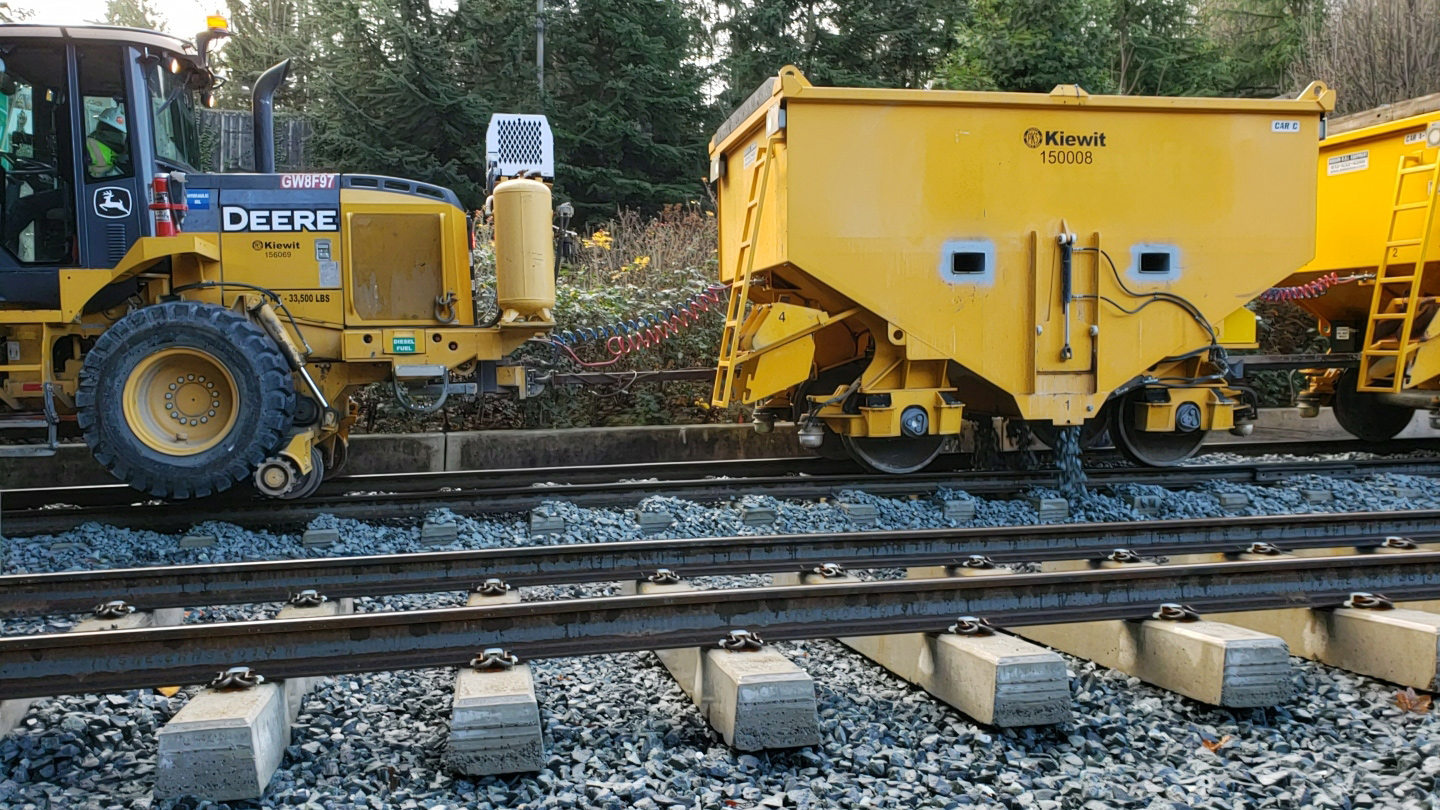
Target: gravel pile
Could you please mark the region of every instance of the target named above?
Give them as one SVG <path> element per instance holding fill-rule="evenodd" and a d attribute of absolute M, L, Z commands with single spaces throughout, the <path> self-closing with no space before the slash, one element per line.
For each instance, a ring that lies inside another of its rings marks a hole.
<path fill-rule="evenodd" d="M 502 778 L 456 779 L 440 764 L 449 725 L 451 669 L 329 678 L 305 700 L 284 762 L 261 803 L 152 802 L 156 731 L 194 693 L 75 696 L 37 701 L 21 730 L 0 740 L 0 809 L 297 807 L 336 810 L 356 808 L 701 808 L 956 807 L 1065 808 L 1440 807 L 1440 719 L 1397 709 L 1393 686 L 1295 659 L 1296 696 L 1275 710 L 1230 712 L 1206 707 L 1071 658 L 1075 722 L 1052 728 L 1002 731 L 979 726 L 830 640 L 777 645 L 817 679 L 823 742 L 819 747 L 759 755 L 738 754 L 719 741 L 652 654 L 626 654 L 534 663 L 549 761 L 540 774 Z M 297 537 L 209 523 L 194 530 L 218 538 L 209 548 L 180 549 L 178 537 L 89 526 L 67 534 L 11 542 L 3 565 L 6 572 L 435 550 L 419 543 L 419 527 L 383 527 L 321 515 L 313 525 L 339 527 L 343 541 L 330 549 L 305 549 Z M 447 549 L 642 539 L 637 511 L 669 512 L 677 523 L 655 538 L 848 530 L 858 528 L 835 503 L 800 503 L 753 497 L 719 507 L 655 497 L 630 510 L 550 506 L 571 523 L 564 535 L 530 538 L 527 515 L 492 520 L 437 513 L 458 523 L 459 539 Z M 1360 481 L 1304 478 L 1273 487 L 1217 483 L 1181 493 L 1136 486 L 1092 492 L 1072 502 L 1070 521 L 1139 519 L 1130 497 L 1158 495 L 1160 518 L 1325 511 L 1440 508 L 1440 483 L 1428 478 L 1388 475 Z M 836 499 L 874 506 L 880 529 L 948 526 L 938 505 L 929 499 L 889 499 L 848 491 Z M 976 498 L 975 526 L 1034 524 L 1039 518 L 1031 501 Z M 463 604 L 466 595 L 457 592 L 357 600 L 357 611 L 398 610 Z M 278 604 L 193 609 L 186 621 L 246 620 L 274 614 Z M 523 589 L 526 600 L 611 594 L 618 586 L 603 584 Z M 0 624 L 4 633 L 61 631 L 69 619 Z M 698 588 L 765 584 L 767 577 L 695 579 Z M 775 510 L 774 525 L 745 526 L 741 508 Z M 1251 506 L 1222 511 L 1217 494 L 1248 494 Z M 1332 501 L 1311 503 L 1305 490 L 1330 490 Z"/>

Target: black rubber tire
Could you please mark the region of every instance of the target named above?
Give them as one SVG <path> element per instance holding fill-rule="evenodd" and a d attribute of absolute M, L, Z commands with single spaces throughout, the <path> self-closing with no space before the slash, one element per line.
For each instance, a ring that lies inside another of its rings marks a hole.
<path fill-rule="evenodd" d="M 1352 368 L 1343 372 L 1336 382 L 1331 406 L 1336 419 L 1342 428 L 1355 437 L 1365 441 L 1380 442 L 1391 440 L 1408 426 L 1414 416 L 1414 409 L 1400 405 L 1395 405 L 1379 402 L 1375 394 L 1357 391 L 1358 370 Z"/>
<path fill-rule="evenodd" d="M 131 487 L 157 497 L 183 499 L 207 496 L 248 480 L 260 462 L 282 448 L 293 420 L 296 394 L 290 369 L 278 346 L 262 329 L 238 313 L 217 305 L 175 300 L 146 307 L 126 315 L 103 333 L 86 355 L 79 374 L 76 401 L 78 423 L 94 457 L 107 471 Z M 171 347 L 203 350 L 224 364 L 238 387 L 236 421 L 222 442 L 193 456 L 178 456 L 161 453 L 146 445 L 132 431 L 125 418 L 122 399 L 127 377 L 145 357 Z"/>

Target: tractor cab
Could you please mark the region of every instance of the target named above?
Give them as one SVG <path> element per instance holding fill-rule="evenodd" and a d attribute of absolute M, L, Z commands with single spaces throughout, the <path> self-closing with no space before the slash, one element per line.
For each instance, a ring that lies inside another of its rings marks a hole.
<path fill-rule="evenodd" d="M 0 190 L 0 301 L 40 308 L 59 308 L 61 267 L 114 267 L 138 237 L 151 234 L 148 185 L 155 172 L 195 172 L 201 160 L 194 108 L 202 95 L 207 98 L 215 79 L 206 65 L 205 45 L 225 32 L 217 27 L 198 37 L 199 45 L 152 31 L 100 26 L 70 27 L 0 24 Z"/>

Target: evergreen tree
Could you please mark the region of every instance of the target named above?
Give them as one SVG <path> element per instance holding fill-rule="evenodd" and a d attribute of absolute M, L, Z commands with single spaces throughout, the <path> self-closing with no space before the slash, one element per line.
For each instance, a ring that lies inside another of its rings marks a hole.
<path fill-rule="evenodd" d="M 484 201 L 485 175 L 484 132 L 494 106 L 487 97 L 489 77 L 457 69 L 456 52 L 473 54 L 485 44 L 474 39 L 485 36 L 486 28 L 472 29 L 473 17 L 457 12 L 436 11 L 427 0 L 315 0 L 316 14 L 325 21 L 324 39 L 328 44 L 308 78 L 311 101 L 307 111 L 315 130 L 309 146 L 318 162 L 338 170 L 390 174 L 442 185 L 456 191 L 469 206 L 477 207 Z"/>
<path fill-rule="evenodd" d="M 546 108 L 555 131 L 561 190 L 574 198 L 580 218 L 611 216 L 619 209 L 657 210 L 662 204 L 697 199 L 704 193 L 702 178 L 707 167 L 706 144 L 714 120 L 703 98 L 707 76 L 694 59 L 702 28 L 675 0 L 567 0 L 551 11 L 548 22 L 547 53 L 552 55 L 546 81 Z"/>
<path fill-rule="evenodd" d="M 234 109 L 248 109 L 254 82 L 266 69 L 287 58 L 291 60 L 287 81 L 277 96 L 277 107 L 298 111 L 306 109 L 309 103 L 309 78 L 314 69 L 321 26 L 313 11 L 310 0 L 227 0 L 232 33 L 218 53 L 216 63 L 226 80 L 217 93 L 220 105 Z"/>
<path fill-rule="evenodd" d="M 953 27 L 965 8 L 964 0 L 717 0 L 714 11 L 714 49 L 724 55 L 719 62 L 725 85 L 720 100 L 722 109 L 732 109 L 787 63 L 796 65 L 815 84 L 842 86 L 925 87 L 951 47 Z"/>
<path fill-rule="evenodd" d="M 1078 84 L 1091 93 L 1112 92 L 1115 87 L 1111 55 L 1115 51 L 1116 37 L 1109 18 L 1109 4 L 1103 0 L 975 0 L 968 16 L 957 29 L 957 45 L 943 69 L 940 85 L 954 89 L 1048 92 L 1059 84 Z"/>
<path fill-rule="evenodd" d="M 107 0 L 103 20 L 104 24 L 156 30 L 165 30 L 166 26 L 163 19 L 150 0 Z"/>

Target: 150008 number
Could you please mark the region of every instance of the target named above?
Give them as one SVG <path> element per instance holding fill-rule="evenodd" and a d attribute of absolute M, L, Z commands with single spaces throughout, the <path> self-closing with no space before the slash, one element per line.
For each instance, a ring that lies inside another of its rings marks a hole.
<path fill-rule="evenodd" d="M 328 303 L 330 300 L 330 294 L 326 293 L 288 293 L 285 297 L 287 303 Z"/>
<path fill-rule="evenodd" d="M 1044 164 L 1059 165 L 1089 165 L 1093 163 L 1093 152 L 1089 150 L 1043 150 L 1039 153 Z"/>

